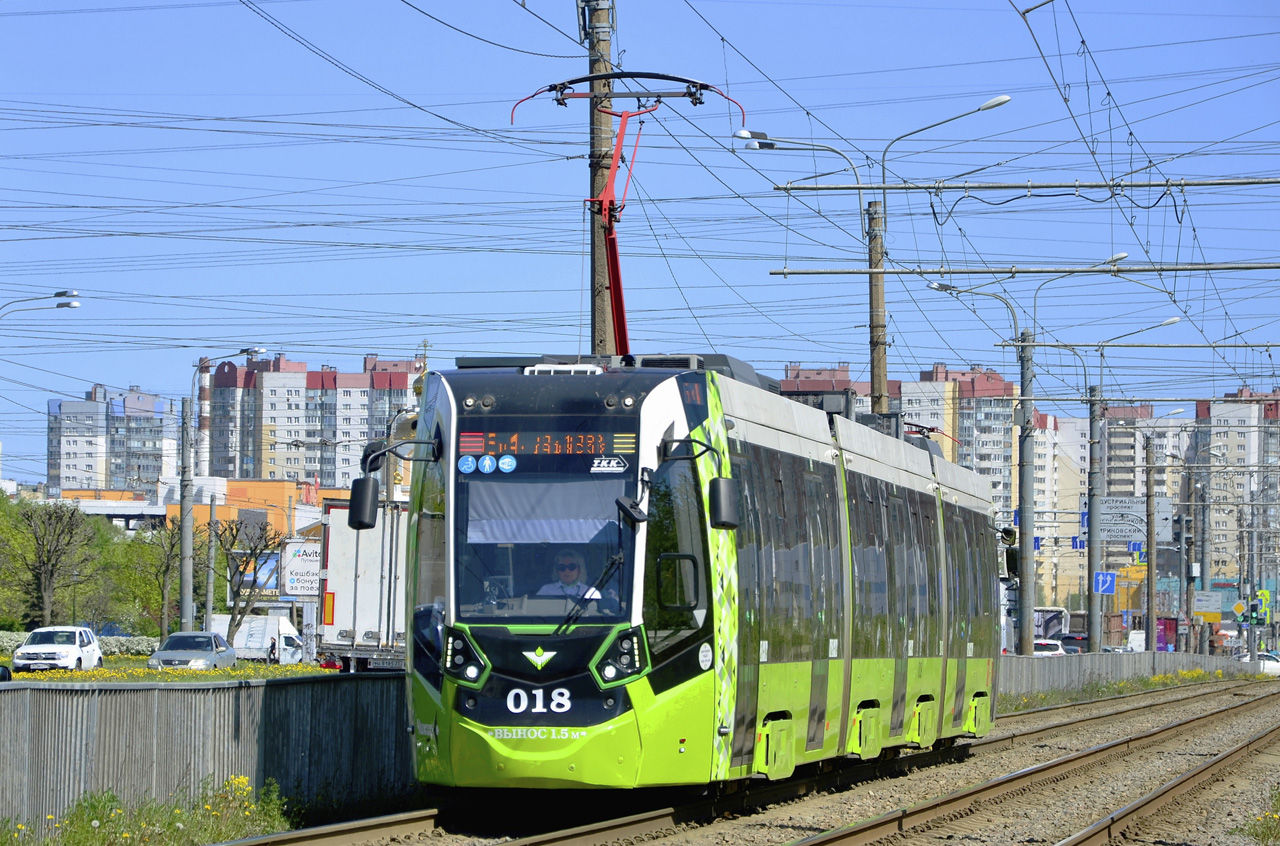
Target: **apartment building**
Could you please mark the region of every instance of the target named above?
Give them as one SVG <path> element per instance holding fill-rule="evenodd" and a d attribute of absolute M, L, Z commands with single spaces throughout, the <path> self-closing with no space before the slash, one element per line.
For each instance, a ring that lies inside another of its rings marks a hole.
<path fill-rule="evenodd" d="M 160 476 L 174 474 L 178 466 L 179 424 L 174 402 L 145 392 L 133 385 L 125 392 L 112 392 L 102 385 L 94 385 L 83 400 L 52 399 L 47 402 L 47 453 L 48 495 L 57 497 L 66 489 L 101 489 L 154 491 Z"/>
<path fill-rule="evenodd" d="M 1245 387 L 1218 400 L 1197 402 L 1195 440 L 1185 449 L 1189 519 L 1202 533 L 1196 547 L 1196 557 L 1207 559 L 1210 580 L 1222 586 L 1248 585 L 1252 577 L 1271 584 L 1277 580 L 1276 534 L 1280 529 L 1280 511 L 1277 504 L 1280 475 L 1280 388 L 1262 394 Z"/>
<path fill-rule="evenodd" d="M 270 480 L 316 480 L 322 488 L 347 487 L 359 473 L 359 458 L 367 441 L 384 435 L 396 412 L 413 407 L 413 382 L 425 369 L 425 359 L 382 360 L 375 354 L 365 355 L 360 373 L 345 373 L 327 366 L 311 371 L 304 362 L 292 362 L 281 353 L 270 359 L 248 359 L 243 365 L 223 361 L 208 378 L 207 402 L 202 388 L 200 430 L 208 435 L 197 439 L 197 471 L 206 466 L 208 475 L 227 478 L 254 478 Z M 202 415 L 207 404 L 208 417 Z"/>

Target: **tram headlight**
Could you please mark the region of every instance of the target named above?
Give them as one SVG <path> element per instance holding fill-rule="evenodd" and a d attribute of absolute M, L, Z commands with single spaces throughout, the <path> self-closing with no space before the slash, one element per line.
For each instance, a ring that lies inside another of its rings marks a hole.
<path fill-rule="evenodd" d="M 487 667 L 485 660 L 463 631 L 446 627 L 444 631 L 444 652 L 443 669 L 446 674 L 464 685 L 474 687 L 479 685 Z"/>
<path fill-rule="evenodd" d="M 612 686 L 622 684 L 644 673 L 648 668 L 648 658 L 644 643 L 643 633 L 638 626 L 618 633 L 596 662 L 595 673 L 603 686 Z"/>

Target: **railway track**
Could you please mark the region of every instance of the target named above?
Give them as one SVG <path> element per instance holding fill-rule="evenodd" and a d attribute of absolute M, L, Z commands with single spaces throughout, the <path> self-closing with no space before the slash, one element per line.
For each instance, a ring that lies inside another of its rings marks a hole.
<path fill-rule="evenodd" d="M 1258 686 L 1216 682 L 1178 699 L 1151 703 L 1156 692 L 1073 706 L 1061 706 L 1001 718 L 992 736 L 946 749 L 907 754 L 890 761 L 860 762 L 804 775 L 787 783 L 749 782 L 730 793 L 624 815 L 517 839 L 491 838 L 522 846 L 548 846 L 552 844 L 614 844 L 687 837 L 711 821 L 750 816 L 758 809 L 948 763 L 1029 746 L 1042 746 L 1055 735 L 1101 725 L 1124 716 L 1208 702 L 1212 697 L 1244 698 Z M 999 823 L 984 819 L 974 809 L 1007 805 L 1013 815 L 1022 814 L 1015 797 L 1038 792 L 1035 785 L 1063 783 L 1079 773 L 1176 738 L 1222 718 L 1223 713 L 1240 714 L 1268 704 L 1280 716 L 1280 690 L 1147 732 L 1063 756 L 975 788 L 926 801 L 873 819 L 796 841 L 803 844 L 872 843 L 891 836 L 894 843 L 909 843 L 913 836 L 937 840 L 937 827 L 948 826 L 948 833 L 964 836 Z M 237 841 L 236 846 L 318 843 L 328 846 L 425 842 L 445 843 L 457 837 L 437 829 L 458 830 L 458 813 L 434 809 Z M 1131 827 L 1143 814 L 1127 809 L 1123 819 L 1113 809 L 1089 823 L 1110 837 L 1120 826 Z M 1263 742 L 1262 734 L 1243 741 L 1244 751 L 1233 749 L 1237 758 Z M 1164 796 L 1180 796 L 1195 786 L 1185 780 L 1181 786 L 1164 791 Z M 481 843 L 491 839 L 482 835 L 465 838 L 457 842 Z M 1087 839 L 1070 843 L 1103 843 L 1107 840 Z M 977 842 L 1008 842 L 981 839 Z"/>

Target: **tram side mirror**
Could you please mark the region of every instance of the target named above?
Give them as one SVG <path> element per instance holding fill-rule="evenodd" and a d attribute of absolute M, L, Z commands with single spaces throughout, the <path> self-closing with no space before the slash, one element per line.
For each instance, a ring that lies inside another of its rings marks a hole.
<path fill-rule="evenodd" d="M 1010 527 L 1005 527 L 1000 529 L 1000 541 L 1007 546 L 1014 546 L 1017 542 L 1017 529 Z"/>
<path fill-rule="evenodd" d="M 633 530 L 639 523 L 647 522 L 647 515 L 643 510 L 635 499 L 625 496 L 617 497 L 616 504 L 619 512 L 627 523 Z"/>
<path fill-rule="evenodd" d="M 1003 550 L 1002 572 L 999 574 L 1001 579 L 1018 579 L 1020 571 L 1020 552 L 1018 548 L 1014 546 L 1010 546 Z"/>
<path fill-rule="evenodd" d="M 379 503 L 379 487 L 378 480 L 370 476 L 361 476 L 352 481 L 350 493 L 350 499 L 348 515 L 348 526 L 355 530 L 362 530 L 375 528 Z"/>
<path fill-rule="evenodd" d="M 710 520 L 712 528 L 723 529 L 737 529 L 740 523 L 738 512 L 738 496 L 736 482 L 729 478 L 715 478 L 710 481 L 709 498 Z"/>
<path fill-rule="evenodd" d="M 376 439 L 368 443 L 364 449 L 360 461 L 361 470 L 365 473 L 373 473 L 379 471 L 385 462 L 385 455 L 388 444 L 387 439 Z"/>

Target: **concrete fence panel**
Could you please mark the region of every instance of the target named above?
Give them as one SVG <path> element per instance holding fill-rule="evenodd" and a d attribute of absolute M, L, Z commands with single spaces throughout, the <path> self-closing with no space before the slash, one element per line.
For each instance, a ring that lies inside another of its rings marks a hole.
<path fill-rule="evenodd" d="M 1132 653 L 1094 653 L 1047 657 L 1021 656 L 1001 656 L 997 671 L 997 690 L 999 694 L 1028 695 L 1054 690 L 1078 690 L 1095 683 L 1115 682 L 1198 669 L 1211 673 L 1221 669 L 1225 675 L 1260 672 L 1257 666 L 1222 657 L 1172 652 L 1136 652 Z"/>
<path fill-rule="evenodd" d="M 196 793 L 206 779 L 218 785 L 231 776 L 246 775 L 257 791 L 271 778 L 295 801 L 354 803 L 396 795 L 410 787 L 410 767 L 403 674 L 304 677 L 295 679 L 169 684 L 78 684 L 16 683 L 0 686 L 0 736 L 5 738 L 0 769 L 0 818 L 37 822 L 50 814 L 59 817 L 85 793 L 111 791 L 129 805 L 148 798 L 167 802 L 171 795 Z"/>

